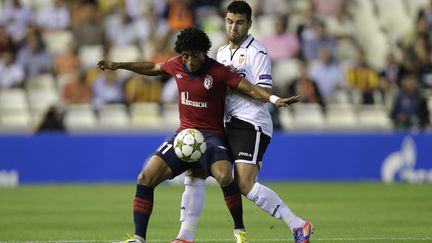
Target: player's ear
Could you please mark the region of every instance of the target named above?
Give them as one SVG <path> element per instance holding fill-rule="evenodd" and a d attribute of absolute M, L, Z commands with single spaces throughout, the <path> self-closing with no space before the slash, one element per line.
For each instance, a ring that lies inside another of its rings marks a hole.
<path fill-rule="evenodd" d="M 248 23 L 248 31 L 251 27 L 252 25 L 252 21 L 251 19 Z"/>

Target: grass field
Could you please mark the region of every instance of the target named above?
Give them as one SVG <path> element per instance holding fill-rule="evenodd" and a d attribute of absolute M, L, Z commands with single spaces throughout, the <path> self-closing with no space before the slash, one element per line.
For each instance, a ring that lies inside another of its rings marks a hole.
<path fill-rule="evenodd" d="M 300 216 L 310 219 L 317 227 L 312 239 L 317 242 L 432 242 L 432 185 L 413 185 L 403 184 L 387 185 L 376 183 L 274 183 L 266 184 L 279 193 L 292 210 Z M 131 207 L 135 188 L 134 184 L 99 185 L 87 184 L 77 185 L 31 185 L 14 188 L 0 188 L 0 242 L 107 242 L 120 239 L 127 233 L 133 233 L 133 228 Z M 162 185 L 155 192 L 155 205 L 148 232 L 148 242 L 167 242 L 175 237 L 179 226 L 179 207 L 183 187 Z M 232 223 L 219 188 L 214 186 L 208 186 L 206 204 L 197 230 L 196 243 L 205 242 L 232 242 Z M 244 217 L 251 243 L 292 242 L 292 236 L 282 221 L 277 221 L 263 212 L 248 201 L 244 200 Z"/>

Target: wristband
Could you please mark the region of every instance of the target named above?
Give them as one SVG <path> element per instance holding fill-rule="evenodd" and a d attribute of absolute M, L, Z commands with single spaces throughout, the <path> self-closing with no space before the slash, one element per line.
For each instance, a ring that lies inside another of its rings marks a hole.
<path fill-rule="evenodd" d="M 269 101 L 274 104 L 276 104 L 276 101 L 281 98 L 275 95 L 271 95 L 269 98 Z"/>

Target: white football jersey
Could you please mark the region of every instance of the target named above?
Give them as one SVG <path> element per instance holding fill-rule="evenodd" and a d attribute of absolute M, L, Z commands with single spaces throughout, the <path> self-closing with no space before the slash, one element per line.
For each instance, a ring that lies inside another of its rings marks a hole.
<path fill-rule="evenodd" d="M 250 34 L 238 49 L 230 49 L 229 44 L 223 46 L 218 49 L 217 56 L 217 61 L 227 66 L 232 66 L 238 74 L 244 77 L 252 83 L 264 87 L 262 88 L 272 88 L 271 63 L 267 50 L 261 43 L 254 39 Z M 265 102 L 253 99 L 242 94 L 237 91 L 229 89 L 226 99 L 225 108 L 225 121 L 230 121 L 232 117 L 234 117 L 253 124 L 258 131 L 260 126 L 262 130 L 266 135 L 271 136 L 273 131 L 273 127 L 272 120 Z"/>

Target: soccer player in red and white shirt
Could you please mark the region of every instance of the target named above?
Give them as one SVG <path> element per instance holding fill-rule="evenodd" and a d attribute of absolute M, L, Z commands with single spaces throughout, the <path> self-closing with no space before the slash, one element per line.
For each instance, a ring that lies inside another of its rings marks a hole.
<path fill-rule="evenodd" d="M 183 30 L 177 37 L 175 49 L 180 55 L 164 63 L 138 62 L 119 62 L 99 61 L 98 66 L 103 70 L 107 69 L 111 70 L 124 69 L 145 75 L 157 75 L 168 74 L 175 77 L 178 88 L 179 96 L 180 127 L 177 132 L 190 127 L 200 130 L 206 138 L 207 150 L 200 160 L 195 163 L 184 162 L 176 156 L 173 147 L 174 135 L 160 146 L 147 162 L 145 167 L 138 177 L 137 187 L 134 202 L 134 212 L 135 234 L 133 238 L 124 242 L 131 242 L 145 243 L 148 223 L 153 207 L 154 188 L 162 182 L 178 175 L 191 168 L 202 168 L 212 175 L 221 186 L 226 203 L 232 216 L 239 223 L 236 227 L 243 228 L 241 195 L 237 185 L 233 180 L 230 155 L 224 140 L 224 129 L 223 120 L 226 91 L 228 87 L 251 97 L 265 102 L 270 101 L 271 95 L 266 89 L 252 84 L 223 65 L 208 57 L 207 53 L 211 45 L 209 38 L 204 32 L 196 28 L 192 27 Z M 279 107 L 298 102 L 299 96 L 289 98 L 271 99 Z"/>

